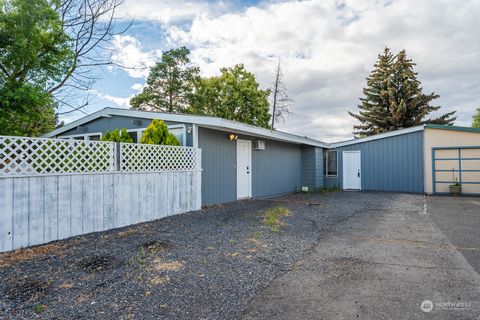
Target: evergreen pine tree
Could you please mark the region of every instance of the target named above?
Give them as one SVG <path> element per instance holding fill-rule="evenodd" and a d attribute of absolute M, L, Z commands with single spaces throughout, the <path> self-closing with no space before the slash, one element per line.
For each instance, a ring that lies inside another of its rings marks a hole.
<path fill-rule="evenodd" d="M 439 110 L 441 106 L 433 106 L 429 104 L 440 96 L 434 93 L 427 95 L 423 93 L 421 83 L 417 78 L 417 74 L 412 68 L 416 65 L 407 56 L 405 50 L 400 51 L 394 58 L 389 49 L 385 48 L 384 53 L 380 55 L 373 71 L 367 79 L 367 86 L 364 90 L 365 98 L 360 99 L 362 103 L 359 107 L 359 114 L 348 113 L 360 121 L 361 125 L 354 125 L 355 135 L 371 135 L 428 123 L 451 125 L 456 118 L 452 116 L 456 112 L 449 112 L 438 117 L 425 119 L 431 112 Z"/>
<path fill-rule="evenodd" d="M 367 87 L 363 89 L 364 98 L 360 98 L 361 104 L 357 106 L 360 109 L 359 114 L 348 113 L 362 123 L 354 126 L 356 135 L 371 135 L 380 133 L 391 130 L 391 126 L 389 114 L 389 96 L 392 91 L 392 84 L 394 56 L 387 47 L 383 53 L 378 55 L 378 61 L 374 64 L 374 69 L 367 78 Z"/>

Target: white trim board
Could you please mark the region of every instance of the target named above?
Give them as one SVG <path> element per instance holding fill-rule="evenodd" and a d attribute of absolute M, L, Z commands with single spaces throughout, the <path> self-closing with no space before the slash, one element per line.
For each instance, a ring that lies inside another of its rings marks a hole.
<path fill-rule="evenodd" d="M 423 131 L 425 126 L 423 125 L 419 125 L 421 126 L 418 126 L 402 129 L 397 130 L 385 133 L 375 135 L 366 137 L 364 138 L 355 139 L 333 143 L 329 144 L 328 148 L 336 148 L 365 142 L 386 138 L 401 135 L 419 131 Z"/>

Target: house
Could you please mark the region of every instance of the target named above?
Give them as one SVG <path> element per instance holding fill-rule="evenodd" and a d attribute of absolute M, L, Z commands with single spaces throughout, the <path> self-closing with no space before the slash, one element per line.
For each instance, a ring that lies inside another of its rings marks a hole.
<path fill-rule="evenodd" d="M 202 149 L 202 205 L 208 205 L 229 202 L 244 198 L 273 196 L 297 191 L 302 186 L 308 186 L 312 191 L 323 186 L 322 151 L 328 147 L 326 143 L 300 136 L 244 124 L 215 117 L 151 112 L 113 108 L 105 108 L 46 134 L 45 137 L 67 138 L 85 140 L 99 140 L 105 131 L 120 128 L 126 128 L 134 142 L 138 141 L 142 133 L 153 119 L 162 119 L 183 146 L 198 147 Z"/>
<path fill-rule="evenodd" d="M 423 125 L 372 136 L 329 144 L 305 137 L 253 126 L 219 118 L 206 116 L 174 114 L 110 108 L 106 108 L 48 133 L 46 137 L 94 140 L 99 140 L 105 131 L 125 127 L 134 141 L 138 141 L 143 131 L 154 118 L 163 120 L 184 146 L 198 147 L 202 149 L 202 205 L 208 205 L 228 202 L 243 198 L 272 196 L 297 191 L 304 185 L 311 191 L 319 188 L 336 186 L 348 190 L 366 190 L 425 193 L 432 194 L 448 192 L 448 186 L 457 180 L 462 186 L 465 194 L 480 194 L 480 129 L 453 126 Z"/>

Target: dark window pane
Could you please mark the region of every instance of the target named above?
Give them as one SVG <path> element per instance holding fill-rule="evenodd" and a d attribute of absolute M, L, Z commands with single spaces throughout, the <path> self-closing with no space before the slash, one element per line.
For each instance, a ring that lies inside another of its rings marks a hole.
<path fill-rule="evenodd" d="M 337 174 L 337 151 L 331 150 L 330 149 L 328 156 L 328 175 L 331 176 L 336 176 Z"/>
<path fill-rule="evenodd" d="M 323 155 L 323 174 L 326 175 L 327 175 L 327 156 L 328 150 L 324 150 Z"/>
<path fill-rule="evenodd" d="M 89 140 L 94 141 L 98 141 L 100 140 L 100 136 L 98 135 L 92 135 L 94 136 L 89 136 Z"/>
<path fill-rule="evenodd" d="M 138 139 L 137 138 L 137 133 L 136 131 L 134 132 L 130 132 L 128 133 L 132 139 L 133 143 L 137 143 Z"/>

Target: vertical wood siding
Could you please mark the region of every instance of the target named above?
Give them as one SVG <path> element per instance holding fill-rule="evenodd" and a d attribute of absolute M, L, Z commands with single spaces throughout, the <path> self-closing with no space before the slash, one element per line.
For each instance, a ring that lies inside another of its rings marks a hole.
<path fill-rule="evenodd" d="M 301 157 L 302 161 L 302 186 L 308 186 L 310 191 L 314 191 L 319 188 L 323 187 L 324 183 L 323 172 L 323 149 L 321 148 L 309 146 L 303 146 L 302 149 L 302 153 Z"/>
<path fill-rule="evenodd" d="M 423 131 L 410 133 L 356 144 L 338 148 L 338 177 L 334 178 L 325 178 L 325 184 L 330 187 L 335 186 L 343 187 L 343 177 L 342 173 L 343 159 L 342 152 L 350 150 L 361 150 L 361 158 L 362 190 L 404 192 L 423 192 Z"/>
<path fill-rule="evenodd" d="M 83 174 L 47 176 L 0 178 L 0 252 L 13 250 L 18 248 L 41 244 L 78 235 L 120 227 L 161 218 L 172 215 L 200 209 L 201 185 L 201 171 L 188 171 L 184 172 Z"/>
<path fill-rule="evenodd" d="M 238 134 L 238 139 L 254 141 L 258 139 L 266 141 L 266 150 L 252 150 L 252 197 L 258 197 L 270 196 L 292 192 L 301 185 L 301 172 L 302 158 L 300 145 L 276 141 Z M 202 205 L 208 205 L 237 201 L 236 156 L 236 141 L 228 141 L 228 132 L 221 131 L 204 128 L 199 128 L 199 146 L 202 150 Z"/>

